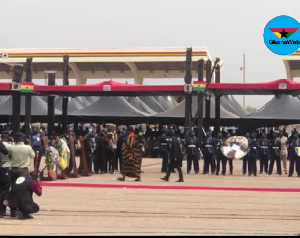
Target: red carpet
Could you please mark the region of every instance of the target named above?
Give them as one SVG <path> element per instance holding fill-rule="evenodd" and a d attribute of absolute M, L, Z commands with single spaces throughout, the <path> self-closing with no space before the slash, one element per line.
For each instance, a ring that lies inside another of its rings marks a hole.
<path fill-rule="evenodd" d="M 166 189 L 171 190 L 169 189 L 178 190 L 213 190 L 218 191 L 216 190 L 223 191 L 238 191 L 271 192 L 288 192 L 299 193 L 300 189 L 292 188 L 258 188 L 236 187 L 216 187 L 194 186 L 184 186 L 154 185 L 139 185 L 125 184 L 127 183 L 121 184 L 101 184 L 79 183 L 69 183 L 47 182 L 43 182 L 42 181 L 41 186 L 48 187 L 74 187 L 97 188 L 117 188 L 140 189 Z"/>

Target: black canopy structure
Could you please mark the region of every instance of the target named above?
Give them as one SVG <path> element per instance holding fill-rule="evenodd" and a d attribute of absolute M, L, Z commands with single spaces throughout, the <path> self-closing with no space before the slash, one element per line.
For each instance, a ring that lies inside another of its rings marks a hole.
<path fill-rule="evenodd" d="M 126 100 L 134 107 L 140 111 L 141 111 L 150 115 L 154 115 L 157 113 L 154 111 L 147 105 L 138 97 L 125 97 Z"/>
<path fill-rule="evenodd" d="M 146 119 L 149 115 L 149 114 L 141 111 L 137 109 L 133 106 L 123 97 L 100 97 L 99 99 L 87 107 L 79 111 L 74 112 L 70 113 L 71 118 L 75 120 L 80 119 L 80 121 L 89 122 L 100 122 L 121 123 L 125 121 L 128 122 L 134 122 L 132 121 L 139 123 L 142 119 L 142 121 Z"/>
<path fill-rule="evenodd" d="M 91 104 L 98 100 L 99 98 L 100 97 L 92 96 L 85 96 L 87 97 L 83 97 Z"/>
<path fill-rule="evenodd" d="M 235 99 L 232 95 L 225 95 L 221 97 L 221 106 L 228 111 L 232 113 L 237 115 L 242 118 L 246 117 L 249 113 L 245 110 L 244 109 Z"/>
<path fill-rule="evenodd" d="M 294 97 L 290 95 L 279 95 L 277 96 L 272 99 L 260 109 L 256 112 L 248 116 L 248 118 L 255 119 L 264 119 L 268 120 L 272 119 L 287 120 L 296 120 L 300 121 L 300 100 L 298 96 Z"/>
<path fill-rule="evenodd" d="M 154 98 L 165 111 L 167 111 L 175 107 L 176 106 L 178 105 L 174 103 L 171 99 L 171 97 L 165 96 L 154 96 Z"/>
<path fill-rule="evenodd" d="M 154 111 L 157 113 L 165 112 L 166 110 L 155 100 L 154 96 L 140 96 L 139 98 L 149 107 Z"/>
<path fill-rule="evenodd" d="M 37 96 L 32 96 L 31 106 L 32 114 L 32 121 L 35 122 L 47 122 L 48 107 L 47 103 L 43 101 L 41 97 Z M 0 104 L 0 111 L 1 121 L 6 122 L 8 121 L 8 118 L 10 118 L 12 114 L 12 98 L 10 95 L 7 100 L 1 103 Z M 24 120 L 25 112 L 25 96 L 21 96 L 21 107 L 20 105 L 21 111 L 21 115 Z M 59 109 L 55 109 L 55 115 L 61 115 L 62 113 Z"/>
<path fill-rule="evenodd" d="M 184 121 L 185 115 L 185 103 L 184 101 L 182 102 L 172 109 L 168 111 L 160 113 L 152 117 L 153 122 L 154 121 L 161 121 L 171 123 L 175 123 Z M 223 124 L 225 123 L 224 120 L 233 119 L 237 119 L 241 118 L 237 115 L 226 110 L 221 106 L 221 119 L 223 120 Z M 192 117 L 194 118 L 197 112 L 198 108 L 197 100 L 198 100 L 196 96 L 193 96 L 192 103 Z M 213 96 L 211 99 L 211 113 L 210 115 L 212 119 L 215 118 L 215 102 Z M 205 107 L 204 105 L 203 111 L 205 111 Z"/>
<path fill-rule="evenodd" d="M 78 111 L 84 108 L 78 101 L 74 98 L 69 97 L 68 100 L 68 114 L 75 111 Z M 62 111 L 62 105 L 63 97 L 58 97 L 55 101 L 55 108 L 61 111 Z"/>
<path fill-rule="evenodd" d="M 85 108 L 86 107 L 90 105 L 91 103 L 85 98 L 87 97 L 81 96 L 77 97 L 75 99 L 78 103 L 79 101 L 79 104 Z"/>

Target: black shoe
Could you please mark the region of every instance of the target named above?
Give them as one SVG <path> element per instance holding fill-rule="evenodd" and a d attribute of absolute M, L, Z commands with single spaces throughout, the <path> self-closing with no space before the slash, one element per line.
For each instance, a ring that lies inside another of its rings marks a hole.
<path fill-rule="evenodd" d="M 162 178 L 159 178 L 162 180 L 168 182 L 170 180 L 165 177 Z"/>
<path fill-rule="evenodd" d="M 187 174 L 190 174 L 190 171 L 188 171 Z"/>
<path fill-rule="evenodd" d="M 175 181 L 178 182 L 184 182 L 184 180 L 182 179 L 177 180 L 179 181 Z"/>
<path fill-rule="evenodd" d="M 25 218 L 23 214 L 20 210 L 16 210 L 15 212 L 16 216 L 19 220 L 25 220 Z"/>
<path fill-rule="evenodd" d="M 288 177 L 292 177 L 292 175 L 288 175 Z"/>
<path fill-rule="evenodd" d="M 216 176 L 220 175 L 218 174 L 220 173 L 216 173 Z"/>
<path fill-rule="evenodd" d="M 16 218 L 16 215 L 15 210 L 11 210 L 10 213 L 10 217 L 12 218 Z"/>
<path fill-rule="evenodd" d="M 28 214 L 29 215 L 24 215 L 24 218 L 27 219 L 34 219 L 34 217 L 32 215 Z"/>
<path fill-rule="evenodd" d="M 120 177 L 116 179 L 119 181 L 125 181 L 125 177 Z"/>

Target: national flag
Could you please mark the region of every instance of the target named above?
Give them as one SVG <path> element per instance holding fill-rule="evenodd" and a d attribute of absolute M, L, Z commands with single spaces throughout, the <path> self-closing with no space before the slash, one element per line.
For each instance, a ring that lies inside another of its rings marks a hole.
<path fill-rule="evenodd" d="M 192 86 L 193 87 L 193 91 L 204 91 L 206 88 L 206 82 L 200 81 L 195 81 Z"/>
<path fill-rule="evenodd" d="M 269 28 L 275 35 L 281 39 L 283 37 L 288 38 L 296 32 L 299 28 Z"/>
<path fill-rule="evenodd" d="M 21 92 L 28 93 L 34 92 L 34 85 L 32 84 L 28 84 L 22 83 L 20 88 L 21 90 Z"/>

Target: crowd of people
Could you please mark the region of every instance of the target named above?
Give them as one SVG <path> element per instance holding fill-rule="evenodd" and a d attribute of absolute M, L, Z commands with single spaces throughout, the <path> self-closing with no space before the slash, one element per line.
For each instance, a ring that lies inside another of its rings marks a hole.
<path fill-rule="evenodd" d="M 5 217 L 7 206 L 10 208 L 11 216 L 21 219 L 32 219 L 31 214 L 39 211 L 38 205 L 33 201 L 32 194 L 42 195 L 42 189 L 38 181 L 38 173 L 42 171 L 41 162 L 47 148 L 52 147 L 64 154 L 65 166 L 57 167 L 67 175 L 74 171 L 74 165 L 70 155 L 73 147 L 75 155 L 81 158 L 78 167 L 78 172 L 83 173 L 87 164 L 88 173 L 95 174 L 120 173 L 119 181 L 124 181 L 128 178 L 134 178 L 139 183 L 142 179 L 142 158 L 162 158 L 161 172 L 165 174 L 161 179 L 165 181 L 169 181 L 171 174 L 177 171 L 179 175 L 177 182 L 184 182 L 182 167 L 183 159 L 187 160 L 186 174 L 193 172 L 199 174 L 201 169 L 198 161 L 203 158 L 204 162 L 202 174 L 226 175 L 227 164 L 229 164 L 229 174 L 233 175 L 233 160 L 226 157 L 222 151 L 227 139 L 235 135 L 247 137 L 249 147 L 243 159 L 242 171 L 244 175 L 255 176 L 264 173 L 272 175 L 276 163 L 276 173 L 280 175 L 285 174 L 292 177 L 295 171 L 300 178 L 300 135 L 295 129 L 289 137 L 285 131 L 276 132 L 269 131 L 269 133 L 261 132 L 236 133 L 223 131 L 216 135 L 211 131 L 205 132 L 205 139 L 201 141 L 193 130 L 186 135 L 170 126 L 144 130 L 140 127 L 129 127 L 121 129 L 115 128 L 107 128 L 92 125 L 80 130 L 77 134 L 70 130 L 67 134 L 53 133 L 52 137 L 45 140 L 47 133 L 42 130 L 34 130 L 30 137 L 26 139 L 23 133 L 19 132 L 12 136 L 9 131 L 2 130 L 0 146 L 0 157 L 1 161 L 0 176 L 0 217 Z M 290 162 L 288 168 L 288 159 Z M 259 160 L 259 166 L 256 165 Z"/>

